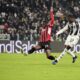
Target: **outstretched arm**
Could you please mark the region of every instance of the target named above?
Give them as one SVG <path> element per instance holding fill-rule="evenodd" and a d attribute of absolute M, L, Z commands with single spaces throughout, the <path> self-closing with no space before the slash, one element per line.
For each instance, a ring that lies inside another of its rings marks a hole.
<path fill-rule="evenodd" d="M 50 14 L 50 23 L 49 21 L 50 26 L 53 26 L 54 22 L 54 18 L 53 7 L 51 5 Z"/>
<path fill-rule="evenodd" d="M 62 33 L 66 31 L 68 28 L 69 23 L 67 23 L 65 27 L 56 33 L 56 37 L 57 36 Z"/>

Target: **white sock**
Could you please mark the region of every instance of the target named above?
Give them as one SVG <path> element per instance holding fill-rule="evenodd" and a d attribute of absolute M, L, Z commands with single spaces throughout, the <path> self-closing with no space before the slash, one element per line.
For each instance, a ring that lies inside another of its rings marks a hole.
<path fill-rule="evenodd" d="M 66 53 L 66 47 L 64 50 L 56 60 L 59 61 Z"/>
<path fill-rule="evenodd" d="M 67 50 L 68 53 L 73 57 L 75 57 L 75 55 L 71 50 Z"/>

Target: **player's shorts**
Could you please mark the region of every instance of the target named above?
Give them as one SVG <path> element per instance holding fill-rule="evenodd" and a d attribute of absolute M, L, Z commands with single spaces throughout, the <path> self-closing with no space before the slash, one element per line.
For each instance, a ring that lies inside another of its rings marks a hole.
<path fill-rule="evenodd" d="M 41 46 L 41 49 L 46 49 L 44 50 L 51 49 L 50 46 L 50 41 L 46 41 L 48 42 L 39 42 L 39 44 L 37 45 Z"/>
<path fill-rule="evenodd" d="M 65 45 L 67 45 L 71 47 L 73 47 L 77 44 L 79 40 L 79 36 L 73 35 L 75 36 L 69 35 L 67 38 L 66 42 L 65 40 Z"/>

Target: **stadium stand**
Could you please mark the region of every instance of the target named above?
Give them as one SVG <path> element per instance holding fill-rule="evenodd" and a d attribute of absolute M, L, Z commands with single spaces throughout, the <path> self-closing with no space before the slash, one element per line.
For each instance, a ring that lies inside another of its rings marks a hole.
<path fill-rule="evenodd" d="M 45 19 L 49 19 L 49 11 L 51 3 L 50 0 L 0 0 L 0 35 L 3 34 L 2 36 L 4 36 L 4 34 L 8 35 L 8 37 L 3 37 L 3 39 L 6 38 L 4 39 L 11 40 L 37 40 L 39 35 L 39 29 Z M 58 40 L 60 41 L 65 40 L 65 39 L 67 35 L 67 31 L 63 34 L 58 37 L 60 38 L 56 38 L 55 33 L 62 28 L 63 28 L 67 21 L 67 19 L 66 15 L 63 14 L 66 13 L 70 13 L 68 12 L 74 13 L 74 16 L 78 19 L 80 19 L 80 0 L 54 0 L 53 6 L 54 8 L 55 20 L 55 24 L 53 28 L 52 35 L 54 40 Z M 2 38 L 1 36 L 0 40 Z"/>

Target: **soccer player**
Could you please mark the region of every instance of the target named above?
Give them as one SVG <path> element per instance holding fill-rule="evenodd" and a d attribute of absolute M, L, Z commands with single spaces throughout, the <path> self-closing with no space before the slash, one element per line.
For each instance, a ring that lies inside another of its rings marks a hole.
<path fill-rule="evenodd" d="M 76 22 L 76 20 L 73 14 L 69 14 L 68 16 L 68 20 L 69 20 L 65 27 L 56 33 L 56 37 L 57 36 L 62 33 L 66 31 L 67 29 L 69 34 L 65 42 L 65 48 L 58 58 L 53 61 L 52 64 L 54 64 L 58 63 L 61 58 L 66 54 L 66 52 L 70 54 L 71 55 L 73 59 L 72 63 L 74 63 L 76 61 L 77 57 L 71 50 L 71 48 L 72 48 L 78 43 L 79 39 L 79 31 L 80 31 L 78 22 Z"/>
<path fill-rule="evenodd" d="M 50 14 L 50 21 L 46 23 L 46 21 L 44 21 L 44 23 L 42 27 L 40 29 L 40 36 L 38 45 L 36 45 L 36 46 L 31 48 L 28 52 L 28 54 L 31 54 L 35 51 L 40 49 L 44 49 L 47 57 L 48 59 L 53 60 L 56 58 L 50 54 L 50 47 L 51 35 L 52 29 L 54 22 L 54 16 L 53 11 L 53 7 L 51 5 Z"/>

